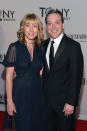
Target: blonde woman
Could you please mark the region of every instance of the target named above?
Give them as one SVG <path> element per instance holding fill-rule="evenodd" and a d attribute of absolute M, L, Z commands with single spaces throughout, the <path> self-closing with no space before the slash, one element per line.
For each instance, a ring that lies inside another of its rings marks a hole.
<path fill-rule="evenodd" d="M 41 68 L 42 70 L 42 54 L 40 46 L 43 41 L 44 38 L 43 33 L 43 29 L 42 24 L 39 18 L 34 14 L 28 14 L 26 15 L 25 15 L 20 23 L 20 28 L 18 32 L 17 33 L 18 39 L 19 40 L 14 43 L 11 43 L 9 47 L 6 55 L 3 62 L 6 68 L 6 85 L 7 105 L 7 110 L 8 114 L 15 117 L 16 129 L 18 131 L 45 131 L 47 130 L 47 126 L 45 110 L 45 106 L 43 90 L 41 82 L 40 73 Z M 14 70 L 16 73 L 16 77 L 14 80 L 13 77 Z"/>

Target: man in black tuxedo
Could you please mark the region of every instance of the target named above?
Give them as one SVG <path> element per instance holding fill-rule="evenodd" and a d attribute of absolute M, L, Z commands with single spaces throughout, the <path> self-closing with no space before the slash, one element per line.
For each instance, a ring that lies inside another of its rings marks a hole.
<path fill-rule="evenodd" d="M 59 122 L 60 131 L 74 131 L 75 117 L 75 111 L 78 101 L 79 94 L 82 80 L 83 70 L 83 57 L 80 45 L 79 43 L 66 36 L 63 31 L 64 31 L 64 20 L 61 12 L 57 10 L 53 9 L 49 11 L 46 16 L 46 29 L 50 37 L 48 39 L 44 41 L 42 48 L 43 52 L 43 76 L 42 74 L 44 88 L 45 90 L 46 99 L 48 107 L 48 113 L 49 127 L 49 131 L 57 131 L 58 125 Z"/>

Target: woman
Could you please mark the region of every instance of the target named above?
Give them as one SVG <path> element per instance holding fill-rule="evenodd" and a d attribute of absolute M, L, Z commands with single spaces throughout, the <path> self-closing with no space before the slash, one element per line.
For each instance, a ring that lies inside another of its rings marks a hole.
<path fill-rule="evenodd" d="M 15 117 L 15 122 L 17 131 L 46 131 L 47 129 L 47 124 L 45 111 L 44 92 L 41 84 L 40 71 L 42 68 L 42 55 L 41 51 L 40 46 L 43 41 L 43 29 L 42 24 L 39 18 L 34 14 L 28 14 L 26 15 L 25 15 L 20 24 L 20 28 L 18 32 L 17 33 L 18 39 L 19 40 L 14 43 L 10 44 L 6 55 L 4 59 L 3 63 L 6 67 L 6 84 L 7 104 L 7 110 L 8 114 Z M 17 78 L 13 79 L 13 75 L 15 71 L 16 73 L 16 77 Z"/>

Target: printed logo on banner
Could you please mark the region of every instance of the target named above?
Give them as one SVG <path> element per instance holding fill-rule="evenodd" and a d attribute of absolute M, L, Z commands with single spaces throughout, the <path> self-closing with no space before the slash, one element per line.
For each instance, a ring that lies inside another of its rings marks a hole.
<path fill-rule="evenodd" d="M 0 52 L 0 63 L 2 63 L 4 58 L 5 54 L 1 54 Z"/>
<path fill-rule="evenodd" d="M 84 33 L 80 34 L 68 34 L 69 37 L 80 42 L 87 42 L 87 34 L 82 34 Z"/>
<path fill-rule="evenodd" d="M 70 9 L 67 9 L 63 8 L 59 10 L 62 12 L 64 19 L 65 20 L 70 20 Z M 41 16 L 41 17 L 45 17 L 45 16 L 50 9 L 52 9 L 52 7 L 47 7 L 49 8 L 43 7 L 39 7 L 40 12 Z M 56 9 L 58 9 L 57 7 Z"/>
<path fill-rule="evenodd" d="M 87 85 L 87 78 L 83 78 L 82 83 L 83 85 Z"/>
<path fill-rule="evenodd" d="M 5 104 L 5 95 L 0 94 L 0 104 Z"/>
<path fill-rule="evenodd" d="M 0 10 L 0 21 L 15 21 L 15 10 Z"/>

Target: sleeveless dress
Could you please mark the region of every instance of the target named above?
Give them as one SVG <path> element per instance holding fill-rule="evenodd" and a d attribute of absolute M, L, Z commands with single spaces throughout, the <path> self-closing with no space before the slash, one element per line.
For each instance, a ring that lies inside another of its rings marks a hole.
<path fill-rule="evenodd" d="M 3 63 L 5 67 L 12 67 L 14 66 L 17 76 L 13 81 L 13 85 L 12 92 L 13 100 L 15 104 L 17 112 L 16 116 L 15 114 L 15 118 L 16 130 L 19 131 L 44 131 L 48 130 L 47 127 L 46 110 L 45 103 L 44 92 L 41 81 L 40 75 L 40 71 L 42 67 L 42 53 L 40 48 L 38 48 L 35 44 L 33 55 L 33 60 L 31 61 L 29 52 L 26 46 L 27 45 L 21 44 L 18 40 L 17 42 L 10 44 L 6 55 L 4 59 Z"/>

